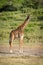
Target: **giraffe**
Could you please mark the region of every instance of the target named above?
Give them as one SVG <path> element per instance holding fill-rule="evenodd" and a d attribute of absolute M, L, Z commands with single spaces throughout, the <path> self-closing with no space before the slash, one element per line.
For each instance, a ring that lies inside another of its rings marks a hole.
<path fill-rule="evenodd" d="M 23 43 L 24 31 L 25 28 L 28 23 L 29 19 L 30 21 L 30 16 L 27 16 L 27 17 L 24 22 L 25 23 L 23 23 L 18 27 L 14 30 L 13 29 L 10 33 L 10 38 L 9 43 L 10 47 L 10 51 L 12 54 L 12 46 L 13 40 L 16 40 L 14 39 L 19 38 L 19 52 L 22 53 L 23 51 Z"/>

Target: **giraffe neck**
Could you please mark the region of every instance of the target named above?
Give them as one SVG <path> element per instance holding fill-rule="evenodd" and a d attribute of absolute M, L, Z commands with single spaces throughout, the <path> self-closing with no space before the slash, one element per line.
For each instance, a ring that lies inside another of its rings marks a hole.
<path fill-rule="evenodd" d="M 22 29 L 25 29 L 26 25 L 27 25 L 29 20 L 28 19 L 27 17 L 26 19 L 22 25 L 21 24 Z"/>

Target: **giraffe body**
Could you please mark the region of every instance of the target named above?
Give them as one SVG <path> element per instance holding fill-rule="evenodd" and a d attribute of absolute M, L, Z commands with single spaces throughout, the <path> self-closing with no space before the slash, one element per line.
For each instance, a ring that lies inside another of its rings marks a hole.
<path fill-rule="evenodd" d="M 24 22 L 24 23 L 20 25 L 17 29 L 11 31 L 10 34 L 10 38 L 9 42 L 10 46 L 10 50 L 12 47 L 12 44 L 14 39 L 19 38 L 20 41 L 19 46 L 20 53 L 23 52 L 22 49 L 23 42 L 24 32 L 23 32 L 25 28 L 25 26 L 26 26 L 28 22 L 27 22 L 29 18 L 29 15 Z M 11 50 L 9 51 L 13 52 Z"/>

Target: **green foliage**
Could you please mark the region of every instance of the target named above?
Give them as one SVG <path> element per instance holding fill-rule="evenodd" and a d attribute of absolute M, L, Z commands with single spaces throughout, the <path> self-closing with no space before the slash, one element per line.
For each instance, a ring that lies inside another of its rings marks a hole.
<path fill-rule="evenodd" d="M 22 11 L 9 12 L 4 12 L 0 13 L 0 44 L 1 42 L 5 43 L 6 41 L 6 44 L 9 40 L 9 35 L 11 30 L 16 29 L 19 25 L 23 23 L 23 22 L 27 16 L 25 15 L 28 15 L 30 13 L 31 16 L 32 14 L 32 17 L 29 23 L 26 27 L 24 31 L 25 33 L 24 40 L 25 44 L 26 42 L 29 43 L 43 43 L 43 20 L 40 21 L 40 18 L 38 21 L 38 16 L 42 16 L 42 15 L 41 11 L 42 12 L 41 8 L 39 12 L 39 10 L 30 9 L 32 10 L 29 9 L 30 12 L 28 13 L 29 12 L 25 13 L 21 12 Z M 40 15 L 39 13 L 40 11 Z M 37 19 L 36 20 L 36 18 L 37 18 Z"/>
<path fill-rule="evenodd" d="M 43 1 L 41 0 L 36 1 L 38 0 L 0 0 L 0 8 L 3 8 L 7 11 L 3 12 L 0 12 L 0 42 L 3 41 L 4 43 L 8 41 L 9 39 L 9 34 L 12 29 L 16 29 L 19 25 L 23 23 L 23 22 L 27 16 L 27 15 L 31 15 L 31 19 L 29 23 L 25 29 L 24 32 L 25 32 L 24 41 L 28 43 L 39 43 L 37 42 L 42 43 L 43 43 L 43 3 L 42 5 Z M 6 8 L 6 6 L 7 6 L 7 7 Z M 11 11 L 8 11 L 9 10 Z M 12 11 L 13 10 L 15 11 Z"/>
<path fill-rule="evenodd" d="M 0 8 L 4 7 L 2 6 L 5 5 L 9 2 L 6 0 L 0 0 Z"/>
<path fill-rule="evenodd" d="M 0 1 L 0 8 L 2 8 L 2 10 L 5 10 L 6 11 L 7 10 L 7 11 L 12 11 L 13 9 L 14 11 L 20 10 L 21 11 L 23 8 L 33 8 L 33 9 L 43 8 L 43 1 L 42 0 L 38 0 L 38 1 L 37 0 L 2 0 Z M 7 7 L 6 6 L 7 6 Z M 1 10 L 1 9 L 0 9 Z"/>

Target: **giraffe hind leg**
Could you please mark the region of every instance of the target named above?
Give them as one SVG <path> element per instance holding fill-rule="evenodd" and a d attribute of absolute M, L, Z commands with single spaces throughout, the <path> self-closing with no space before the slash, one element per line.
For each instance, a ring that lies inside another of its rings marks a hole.
<path fill-rule="evenodd" d="M 14 39 L 14 35 L 11 35 L 10 38 L 9 42 L 10 48 L 10 53 L 14 52 L 12 50 L 12 44 Z"/>
<path fill-rule="evenodd" d="M 10 49 L 10 53 L 12 53 L 12 41 L 11 37 L 9 41 Z"/>

